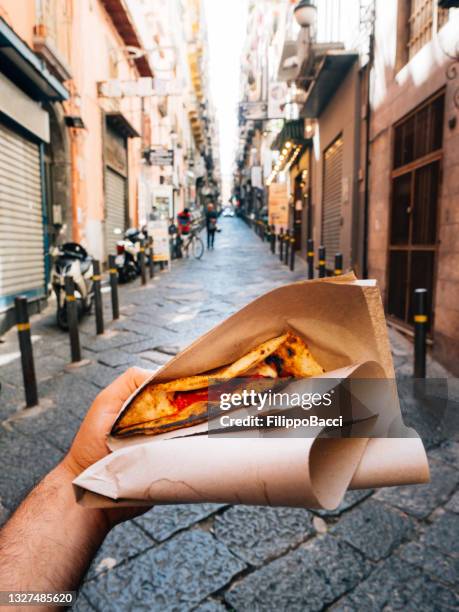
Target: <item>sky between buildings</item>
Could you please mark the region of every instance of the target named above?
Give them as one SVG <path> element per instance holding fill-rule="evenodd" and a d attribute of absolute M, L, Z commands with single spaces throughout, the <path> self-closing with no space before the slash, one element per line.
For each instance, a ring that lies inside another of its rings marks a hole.
<path fill-rule="evenodd" d="M 239 99 L 240 69 L 241 54 L 246 32 L 247 0 L 204 0 L 204 4 L 208 30 L 210 63 L 209 68 L 211 93 L 216 109 L 219 126 L 221 164 L 224 190 L 223 195 L 223 202 L 227 201 L 230 194 L 230 182 L 232 173 L 237 132 L 237 107 Z"/>

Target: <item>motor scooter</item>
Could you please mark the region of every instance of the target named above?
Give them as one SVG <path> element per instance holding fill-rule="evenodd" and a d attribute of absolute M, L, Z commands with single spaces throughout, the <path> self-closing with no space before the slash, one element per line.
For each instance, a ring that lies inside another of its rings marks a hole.
<path fill-rule="evenodd" d="M 120 283 L 125 283 L 135 279 L 140 273 L 140 251 L 141 241 L 145 239 L 146 235 L 140 230 L 136 228 L 130 228 L 125 233 L 123 239 L 117 242 L 117 254 L 115 258 L 115 266 L 117 270 Z M 148 253 L 145 253 L 145 263 L 148 267 L 149 261 Z M 122 233 L 119 229 L 116 233 Z"/>
<path fill-rule="evenodd" d="M 55 248 L 51 253 L 53 257 L 52 280 L 52 286 L 56 296 L 57 306 L 56 317 L 58 326 L 64 330 L 68 330 L 67 303 L 65 296 L 65 277 L 69 276 L 73 278 L 75 289 L 75 296 L 77 303 L 78 318 L 81 319 L 85 314 L 89 314 L 91 310 L 94 298 L 93 273 L 93 259 L 81 245 L 73 242 L 69 242 Z"/>

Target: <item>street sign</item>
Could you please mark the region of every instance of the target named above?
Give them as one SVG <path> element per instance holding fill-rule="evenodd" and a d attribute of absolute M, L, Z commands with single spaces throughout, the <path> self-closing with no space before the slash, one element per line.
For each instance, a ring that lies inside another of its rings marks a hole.
<path fill-rule="evenodd" d="M 174 153 L 173 149 L 167 149 L 163 147 L 159 146 L 157 147 L 152 147 L 144 152 L 145 157 L 150 165 L 157 166 L 174 166 Z"/>
<path fill-rule="evenodd" d="M 266 102 L 262 101 L 255 102 L 245 102 L 240 104 L 240 115 L 243 120 L 262 120 L 267 118 L 268 106 Z"/>

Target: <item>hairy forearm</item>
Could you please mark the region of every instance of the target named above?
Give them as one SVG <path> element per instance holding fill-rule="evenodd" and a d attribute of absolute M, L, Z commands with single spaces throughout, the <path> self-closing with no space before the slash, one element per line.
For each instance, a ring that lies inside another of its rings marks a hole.
<path fill-rule="evenodd" d="M 74 475 L 63 462 L 49 473 L 25 499 L 8 522 L 0 532 L 0 591 L 60 591 L 77 589 L 86 570 L 108 531 L 109 527 L 106 517 L 101 511 L 84 508 L 76 503 L 71 484 Z"/>

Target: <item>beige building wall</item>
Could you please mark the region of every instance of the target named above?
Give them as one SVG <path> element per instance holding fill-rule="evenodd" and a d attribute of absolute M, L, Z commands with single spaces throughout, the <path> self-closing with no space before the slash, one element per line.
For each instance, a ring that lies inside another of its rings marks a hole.
<path fill-rule="evenodd" d="M 117 33 L 109 16 L 99 1 L 95 2 L 74 2 L 74 14 L 72 24 L 71 64 L 73 76 L 73 104 L 75 112 L 82 116 L 86 130 L 72 130 L 75 142 L 73 163 L 75 186 L 74 215 L 76 220 L 74 238 L 86 245 L 94 256 L 104 260 L 104 219 L 105 207 L 103 150 L 104 146 L 104 111 L 121 111 L 138 132 L 141 133 L 141 107 L 139 98 L 127 98 L 120 100 L 99 98 L 96 83 L 114 78 L 125 80 L 139 78 L 135 68 L 129 65 L 122 51 L 125 45 Z M 137 222 L 137 202 L 140 155 L 140 139 L 128 139 L 129 191 L 129 217 L 132 225 Z"/>
<path fill-rule="evenodd" d="M 354 215 L 354 200 L 357 196 L 355 178 L 357 174 L 356 161 L 356 126 L 359 120 L 356 116 L 358 95 L 358 66 L 356 62 L 349 72 L 318 120 L 318 126 L 313 141 L 312 193 L 313 211 L 313 237 L 316 252 L 321 243 L 322 225 L 322 207 L 324 160 L 324 152 L 336 139 L 341 134 L 343 138 L 343 179 L 342 202 L 341 251 L 343 254 L 343 264 L 345 269 L 353 267 L 352 238 Z"/>
<path fill-rule="evenodd" d="M 397 1 L 378 0 L 375 43 L 375 66 L 372 84 L 371 171 L 370 213 L 369 224 L 369 273 L 379 281 L 384 296 L 387 301 L 387 261 L 389 214 L 390 210 L 393 124 L 440 89 L 445 88 L 445 112 L 443 130 L 443 156 L 439 206 L 438 244 L 434 301 L 434 325 L 433 330 L 434 354 L 448 367 L 459 373 L 459 124 L 459 109 L 454 103 L 454 95 L 458 96 L 459 75 L 450 81 L 447 77 L 447 68 L 453 63 L 444 51 L 452 53 L 456 47 L 459 28 L 459 11 L 451 13 L 449 21 L 430 42 L 423 47 L 407 64 L 397 71 L 397 32 L 393 25 L 397 20 Z"/>

